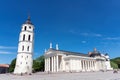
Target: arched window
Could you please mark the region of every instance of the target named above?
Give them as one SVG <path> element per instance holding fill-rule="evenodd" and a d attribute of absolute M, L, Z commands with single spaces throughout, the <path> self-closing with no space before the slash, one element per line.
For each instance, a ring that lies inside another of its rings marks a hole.
<path fill-rule="evenodd" d="M 31 29 L 31 26 L 28 27 Z"/>
<path fill-rule="evenodd" d="M 24 50 L 24 46 L 22 46 L 22 52 Z"/>
<path fill-rule="evenodd" d="M 27 27 L 25 26 L 24 30 L 26 31 Z"/>
<path fill-rule="evenodd" d="M 27 48 L 27 51 L 29 51 L 29 45 Z"/>
<path fill-rule="evenodd" d="M 23 36 L 23 41 L 25 41 L 25 33 Z"/>
<path fill-rule="evenodd" d="M 28 41 L 30 41 L 30 34 L 28 37 Z"/>

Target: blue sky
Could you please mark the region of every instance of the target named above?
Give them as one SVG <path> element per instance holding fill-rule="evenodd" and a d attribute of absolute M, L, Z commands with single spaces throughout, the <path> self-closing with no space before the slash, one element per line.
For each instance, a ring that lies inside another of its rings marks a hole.
<path fill-rule="evenodd" d="M 21 26 L 26 20 L 28 16 L 28 14 L 30 14 L 32 23 L 34 24 L 35 28 L 35 37 L 34 54 L 34 58 L 39 57 L 37 56 L 43 55 L 45 47 L 47 50 L 49 47 L 49 43 L 52 41 L 54 49 L 56 44 L 59 44 L 59 49 L 64 50 L 72 51 L 75 52 L 88 53 L 89 51 L 93 51 L 93 48 L 97 48 L 100 52 L 109 54 L 111 58 L 114 58 L 120 56 L 120 4 L 120 0 L 0 0 L 0 64 L 5 63 L 10 63 L 12 59 L 16 58 L 17 52 L 17 48 L 18 44 L 19 34 L 21 30 Z"/>

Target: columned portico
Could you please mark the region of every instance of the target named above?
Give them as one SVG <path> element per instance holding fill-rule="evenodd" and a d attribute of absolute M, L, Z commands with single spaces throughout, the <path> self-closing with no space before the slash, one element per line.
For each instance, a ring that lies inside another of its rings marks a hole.
<path fill-rule="evenodd" d="M 59 58 L 58 60 L 59 56 L 57 55 L 55 56 L 53 56 L 45 58 L 45 71 L 47 72 L 51 72 L 49 71 L 54 72 L 58 72 L 59 70 Z"/>

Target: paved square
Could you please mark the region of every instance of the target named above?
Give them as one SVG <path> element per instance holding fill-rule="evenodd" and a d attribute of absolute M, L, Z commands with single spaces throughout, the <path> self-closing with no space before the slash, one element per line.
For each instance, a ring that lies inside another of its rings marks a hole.
<path fill-rule="evenodd" d="M 88 72 L 74 73 L 55 73 L 51 74 L 43 73 L 41 72 L 30 75 L 18 76 L 19 75 L 5 74 L 0 74 L 0 80 L 120 80 L 120 72 L 118 73 L 114 73 L 111 71 L 107 71 L 109 72 Z"/>

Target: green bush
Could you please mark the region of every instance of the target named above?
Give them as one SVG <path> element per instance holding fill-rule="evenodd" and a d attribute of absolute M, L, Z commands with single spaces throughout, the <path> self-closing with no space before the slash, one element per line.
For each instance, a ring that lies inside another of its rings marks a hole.
<path fill-rule="evenodd" d="M 111 66 L 113 69 L 118 69 L 118 66 L 115 62 L 111 61 L 110 60 Z"/>
<path fill-rule="evenodd" d="M 41 56 L 37 58 L 36 61 L 40 63 L 40 71 L 44 71 L 44 62 L 45 64 L 44 56 Z"/>
<path fill-rule="evenodd" d="M 33 72 L 44 71 L 44 56 L 41 56 L 39 57 L 34 60 L 33 61 Z"/>
<path fill-rule="evenodd" d="M 33 67 L 33 72 L 37 72 L 40 71 L 40 63 L 35 60 L 33 60 L 33 64 L 32 69 Z"/>
<path fill-rule="evenodd" d="M 114 67 L 116 68 L 118 68 L 116 67 L 120 68 L 120 57 L 116 57 L 116 58 L 109 60 L 115 63 L 115 65 L 118 65 Z M 114 66 L 114 64 L 112 65 Z"/>

